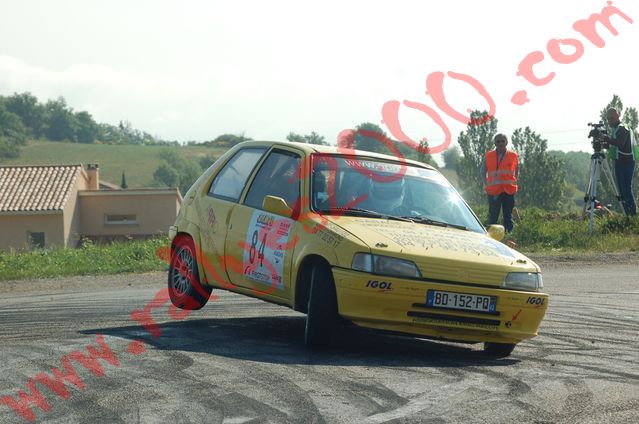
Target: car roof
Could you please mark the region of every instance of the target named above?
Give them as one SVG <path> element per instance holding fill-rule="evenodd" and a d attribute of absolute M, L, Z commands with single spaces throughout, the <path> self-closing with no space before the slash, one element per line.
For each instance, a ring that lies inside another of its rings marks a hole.
<path fill-rule="evenodd" d="M 375 159 L 379 159 L 396 162 L 401 162 L 400 158 L 393 156 L 369 151 L 350 149 L 339 149 L 333 145 L 317 145 L 304 143 L 284 141 L 247 141 L 235 145 L 238 149 L 242 147 L 256 147 L 261 146 L 270 147 L 275 145 L 293 147 L 303 151 L 308 155 L 315 153 L 326 154 L 349 155 L 355 155 L 359 157 L 365 157 Z M 417 161 L 409 159 L 404 159 L 407 164 L 409 164 L 433 170 L 437 170 L 433 166 Z"/>

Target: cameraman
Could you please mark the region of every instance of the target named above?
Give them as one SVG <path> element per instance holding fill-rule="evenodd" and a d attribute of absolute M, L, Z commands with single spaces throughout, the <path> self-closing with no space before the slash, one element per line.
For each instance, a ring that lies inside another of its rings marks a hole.
<path fill-rule="evenodd" d="M 636 205 L 632 190 L 632 182 L 635 165 L 635 156 L 633 142 L 634 137 L 628 129 L 620 123 L 620 116 L 618 111 L 611 107 L 607 112 L 607 120 L 611 128 L 611 135 L 599 134 L 599 141 L 603 142 L 605 147 L 609 147 L 609 156 L 615 159 L 615 173 L 617 184 L 625 213 L 628 215 L 636 215 Z"/>

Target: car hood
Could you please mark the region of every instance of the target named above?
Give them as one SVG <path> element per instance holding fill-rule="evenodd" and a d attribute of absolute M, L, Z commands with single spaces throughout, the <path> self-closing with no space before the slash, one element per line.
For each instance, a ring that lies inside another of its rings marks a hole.
<path fill-rule="evenodd" d="M 329 216 L 329 220 L 367 243 L 374 254 L 393 256 L 414 261 L 420 270 L 424 278 L 438 280 L 495 286 L 501 286 L 507 272 L 538 272 L 539 268 L 533 261 L 516 251 L 484 234 L 451 228 L 407 222 L 379 219 L 342 216 Z"/>

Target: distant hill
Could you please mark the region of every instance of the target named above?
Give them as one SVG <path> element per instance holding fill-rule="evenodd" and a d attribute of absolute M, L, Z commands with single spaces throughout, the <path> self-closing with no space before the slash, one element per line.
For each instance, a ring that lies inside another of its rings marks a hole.
<path fill-rule="evenodd" d="M 66 142 L 30 141 L 22 149 L 20 156 L 14 159 L 4 161 L 1 165 L 34 165 L 57 164 L 98 163 L 100 170 L 100 179 L 118 185 L 120 184 L 122 172 L 125 172 L 127 184 L 130 188 L 153 186 L 153 173 L 163 161 L 160 157 L 160 151 L 176 151 L 180 156 L 198 163 L 202 159 L 208 157 L 218 158 L 229 148 L 225 147 L 211 147 L 195 145 L 182 146 L 138 145 L 86 144 Z M 456 172 L 452 170 L 440 168 L 440 172 L 456 187 L 458 182 Z"/>
<path fill-rule="evenodd" d="M 228 149 L 199 146 L 170 146 L 136 145 L 83 144 L 77 143 L 41 141 L 30 141 L 23 147 L 19 157 L 14 159 L 4 161 L 1 165 L 32 165 L 55 164 L 98 163 L 100 170 L 100 179 L 119 185 L 123 171 L 125 172 L 127 184 L 130 188 L 139 187 L 148 187 L 153 185 L 153 173 L 163 161 L 159 158 L 160 152 L 170 150 L 176 151 L 180 155 L 197 163 L 200 159 L 213 156 L 217 158 Z"/>

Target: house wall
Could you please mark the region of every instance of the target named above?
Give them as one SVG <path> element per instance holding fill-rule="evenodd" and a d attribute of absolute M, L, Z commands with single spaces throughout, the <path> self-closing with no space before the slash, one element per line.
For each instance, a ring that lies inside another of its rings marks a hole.
<path fill-rule="evenodd" d="M 17 250 L 24 250 L 28 245 L 28 241 L 27 236 L 28 232 L 45 232 L 45 247 L 63 246 L 65 242 L 65 237 L 63 229 L 63 213 L 60 211 L 55 213 L 48 213 L 40 214 L 36 213 L 22 214 L 0 214 L 0 249 L 7 250 L 12 247 Z"/>
<path fill-rule="evenodd" d="M 175 193 L 157 194 L 137 194 L 127 191 L 120 193 L 114 191 L 97 193 L 89 192 L 80 193 L 81 233 L 87 236 L 114 236 L 121 235 L 142 236 L 158 234 L 167 234 L 169 226 L 174 224 L 179 208 L 179 202 Z M 135 215 L 137 224 L 125 224 L 115 225 L 105 223 L 105 215 Z"/>
<path fill-rule="evenodd" d="M 83 171 L 79 172 L 75 183 L 72 188 L 67 201 L 65 205 L 63 214 L 64 216 L 64 224 L 63 228 L 65 241 L 65 246 L 70 247 L 76 247 L 82 234 L 81 231 L 81 215 L 80 202 L 78 199 L 78 191 L 89 189 L 89 182 L 87 177 Z"/>

